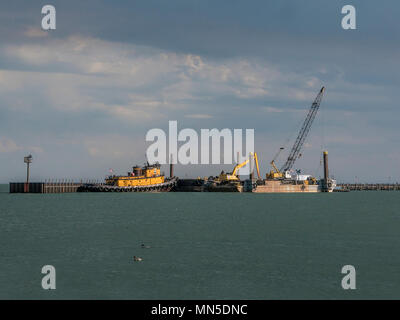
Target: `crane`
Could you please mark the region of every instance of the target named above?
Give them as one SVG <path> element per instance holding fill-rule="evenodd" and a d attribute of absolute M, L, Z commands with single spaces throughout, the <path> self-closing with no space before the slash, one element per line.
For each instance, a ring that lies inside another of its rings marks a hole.
<path fill-rule="evenodd" d="M 310 130 L 311 126 L 320 106 L 321 101 L 326 87 L 322 87 L 317 96 L 313 102 L 304 122 L 299 133 L 295 142 L 285 163 L 282 167 L 280 171 L 285 172 L 291 170 L 297 158 L 301 156 L 300 152 L 306 138 Z"/>
<path fill-rule="evenodd" d="M 268 175 L 267 173 L 267 178 L 282 178 L 283 176 L 283 175 L 277 167 L 275 163 L 275 161 L 278 157 L 284 148 L 285 147 L 281 147 L 274 157 L 272 161 L 270 163 L 272 167 L 272 169 Z"/>

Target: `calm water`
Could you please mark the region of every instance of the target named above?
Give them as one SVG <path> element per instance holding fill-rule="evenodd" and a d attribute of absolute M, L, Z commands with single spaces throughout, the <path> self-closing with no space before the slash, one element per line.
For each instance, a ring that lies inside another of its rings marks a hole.
<path fill-rule="evenodd" d="M 363 192 L 324 194 L 237 194 L 221 193 L 101 194 L 97 193 L 71 194 L 7 194 L 8 186 L 1 186 L 0 203 L 0 299 L 47 299 L 237 299 L 305 299 L 400 298 L 400 192 Z M 355 265 L 357 272 L 357 291 L 341 290 L 341 267 L 347 264 Z M 41 288 L 41 267 L 47 264 L 54 265 L 57 272 L 57 290 L 46 291 Z M 133 262 L 134 255 L 143 257 L 143 262 Z M 151 249 L 141 249 L 140 243 L 150 245 Z"/>

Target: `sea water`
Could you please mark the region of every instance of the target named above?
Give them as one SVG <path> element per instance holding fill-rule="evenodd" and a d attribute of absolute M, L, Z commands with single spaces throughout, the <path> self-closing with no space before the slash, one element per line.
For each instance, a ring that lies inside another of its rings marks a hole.
<path fill-rule="evenodd" d="M 2 185 L 0 195 L 0 299 L 361 299 L 400 299 L 400 192 L 374 191 L 341 193 L 297 194 L 201 193 L 81 193 L 59 194 L 8 194 L 8 185 Z M 53 265 L 56 271 L 56 290 L 43 290 L 41 283 L 44 276 L 41 272 L 43 265 Z M 356 271 L 356 290 L 343 290 L 341 283 L 344 276 L 341 272 L 344 265 L 353 265 Z M 140 256 L 144 261 L 134 262 L 133 256 Z M 143 243 L 149 248 L 140 248 Z"/>

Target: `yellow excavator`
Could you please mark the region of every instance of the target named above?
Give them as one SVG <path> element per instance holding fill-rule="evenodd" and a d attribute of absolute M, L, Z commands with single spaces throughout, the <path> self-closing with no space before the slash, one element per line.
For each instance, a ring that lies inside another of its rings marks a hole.
<path fill-rule="evenodd" d="M 240 181 L 238 177 L 238 170 L 243 167 L 249 163 L 250 159 L 247 159 L 247 160 L 235 166 L 232 172 L 233 173 L 226 173 L 222 171 L 217 180 L 220 182 L 238 182 Z M 257 153 L 254 152 L 254 155 L 252 152 L 251 156 L 254 156 L 257 171 L 258 177 L 258 179 L 261 179 L 260 174 Z"/>
<path fill-rule="evenodd" d="M 272 167 L 271 171 L 268 174 L 267 172 L 266 178 L 269 179 L 278 179 L 283 178 L 284 175 L 283 174 L 276 166 L 275 161 L 284 148 L 282 147 L 281 147 L 274 157 L 272 161 L 270 163 Z"/>

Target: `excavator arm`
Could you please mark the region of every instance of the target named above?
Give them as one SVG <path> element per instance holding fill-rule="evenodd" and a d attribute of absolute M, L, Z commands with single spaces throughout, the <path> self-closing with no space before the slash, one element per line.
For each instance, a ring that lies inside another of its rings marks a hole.
<path fill-rule="evenodd" d="M 270 163 L 273 168 L 275 173 L 279 174 L 280 172 L 275 163 L 275 161 L 278 157 L 282 151 L 283 149 L 284 151 L 284 147 L 280 147 L 279 151 L 276 153 L 273 159 Z"/>
<path fill-rule="evenodd" d="M 259 167 L 258 159 L 257 154 L 255 151 L 254 156 L 254 157 L 256 165 L 257 173 L 259 181 L 261 178 Z"/>
<path fill-rule="evenodd" d="M 224 173 L 222 172 L 219 177 L 219 180 L 222 181 L 239 181 L 238 174 L 238 170 L 248 164 L 250 160 L 250 158 L 241 163 L 236 165 L 233 170 L 232 173 Z M 253 153 L 256 165 L 258 177 L 260 180 L 261 178 L 259 167 L 258 158 L 256 153 Z"/>
<path fill-rule="evenodd" d="M 234 176 L 238 175 L 237 174 L 237 171 L 241 168 L 245 166 L 249 161 L 249 159 L 248 159 L 242 163 L 235 166 L 233 171 L 232 174 Z"/>
<path fill-rule="evenodd" d="M 270 163 L 275 171 L 275 173 L 280 173 L 279 169 L 277 168 L 275 163 L 273 159 L 271 162 L 272 163 Z"/>

